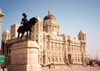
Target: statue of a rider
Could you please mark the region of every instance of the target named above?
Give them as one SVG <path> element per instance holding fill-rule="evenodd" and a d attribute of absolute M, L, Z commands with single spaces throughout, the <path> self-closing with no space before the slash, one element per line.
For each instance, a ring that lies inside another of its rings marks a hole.
<path fill-rule="evenodd" d="M 21 23 L 23 26 L 24 28 L 24 24 L 28 22 L 27 15 L 24 13 L 22 13 L 22 16 L 25 18 L 22 18 Z"/>

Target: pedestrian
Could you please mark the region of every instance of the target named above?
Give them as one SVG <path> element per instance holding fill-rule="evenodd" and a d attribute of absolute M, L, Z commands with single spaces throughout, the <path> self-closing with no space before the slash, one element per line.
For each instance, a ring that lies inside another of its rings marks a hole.
<path fill-rule="evenodd" d="M 50 68 L 51 64 L 50 66 L 49 64 L 49 70 Z"/>

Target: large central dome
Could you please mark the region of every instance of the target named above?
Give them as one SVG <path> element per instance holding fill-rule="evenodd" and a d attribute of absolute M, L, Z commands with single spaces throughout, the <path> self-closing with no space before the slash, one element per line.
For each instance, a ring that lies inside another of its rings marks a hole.
<path fill-rule="evenodd" d="M 56 20 L 56 19 L 52 14 L 51 16 L 51 12 L 49 8 L 48 15 L 44 17 L 44 20 L 52 19 Z"/>
<path fill-rule="evenodd" d="M 52 15 L 48 15 L 44 17 L 44 20 L 51 19 L 55 19 L 56 20 L 54 16 Z"/>

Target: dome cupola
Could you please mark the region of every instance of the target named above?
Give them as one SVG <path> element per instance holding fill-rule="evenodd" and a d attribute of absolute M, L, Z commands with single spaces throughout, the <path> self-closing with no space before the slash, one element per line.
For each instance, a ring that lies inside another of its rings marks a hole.
<path fill-rule="evenodd" d="M 52 19 L 55 20 L 57 19 L 52 15 L 51 14 L 51 10 L 49 8 L 48 13 L 48 15 L 44 17 L 44 20 Z"/>
<path fill-rule="evenodd" d="M 82 31 L 84 30 L 81 30 L 78 35 L 78 39 L 81 40 L 86 40 L 86 34 Z"/>
<path fill-rule="evenodd" d="M 9 31 L 8 30 L 7 28 L 3 33 L 2 36 L 2 40 L 3 42 L 7 40 L 11 39 L 11 35 Z"/>
<path fill-rule="evenodd" d="M 51 10 L 49 8 L 48 13 L 48 15 L 44 17 L 43 24 L 43 31 L 54 35 L 59 35 L 59 24 L 57 22 L 55 17 L 51 14 Z"/>
<path fill-rule="evenodd" d="M 8 29 L 7 29 L 2 33 L 5 34 L 9 34 L 10 33 Z"/>
<path fill-rule="evenodd" d="M 84 34 L 85 34 L 83 30 L 82 29 L 79 33 L 79 35 Z"/>

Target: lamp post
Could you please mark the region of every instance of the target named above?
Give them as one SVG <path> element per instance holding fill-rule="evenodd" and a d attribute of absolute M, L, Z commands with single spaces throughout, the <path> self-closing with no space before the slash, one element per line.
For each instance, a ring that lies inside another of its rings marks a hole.
<path fill-rule="evenodd" d="M 97 52 L 100 52 L 100 51 L 96 51 L 96 59 L 98 62 Z"/>
<path fill-rule="evenodd" d="M 88 64 L 90 64 L 90 53 L 88 56 Z"/>
<path fill-rule="evenodd" d="M 96 50 L 96 60 L 98 60 L 97 55 L 98 50 L 97 52 Z"/>

